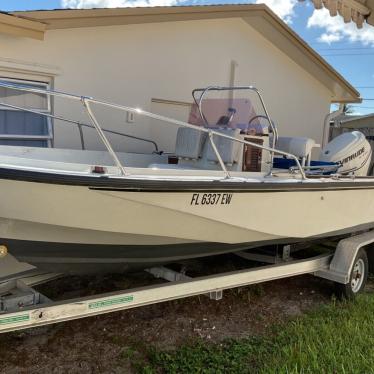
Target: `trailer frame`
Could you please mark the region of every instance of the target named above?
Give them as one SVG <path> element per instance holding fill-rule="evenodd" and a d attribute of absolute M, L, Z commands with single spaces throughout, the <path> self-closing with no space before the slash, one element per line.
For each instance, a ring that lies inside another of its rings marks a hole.
<path fill-rule="evenodd" d="M 8 301 L 9 310 L 0 311 L 0 333 L 13 331 L 51 324 L 118 311 L 204 294 L 215 300 L 221 299 L 224 290 L 305 274 L 312 274 L 342 284 L 348 284 L 350 279 L 356 256 L 361 248 L 374 242 L 374 230 L 340 240 L 334 253 L 322 254 L 305 259 L 295 260 L 286 255 L 283 261 L 264 266 L 254 267 L 211 275 L 193 278 L 186 276 L 183 272 L 179 272 L 163 267 L 154 267 L 146 270 L 157 278 L 164 278 L 168 283 L 154 285 L 138 288 L 128 289 L 85 297 L 55 302 L 50 300 L 33 289 L 32 286 L 55 278 L 60 274 L 48 274 L 32 269 L 28 273 L 24 271 L 9 277 L 9 280 L 0 282 L 0 306 L 2 300 Z M 0 281 L 1 279 L 1 268 L 3 259 L 0 258 Z M 30 295 L 34 295 L 34 300 L 38 301 L 33 304 Z M 285 253 L 289 253 L 289 248 L 284 247 Z M 5 297 L 13 298 L 10 303 Z"/>

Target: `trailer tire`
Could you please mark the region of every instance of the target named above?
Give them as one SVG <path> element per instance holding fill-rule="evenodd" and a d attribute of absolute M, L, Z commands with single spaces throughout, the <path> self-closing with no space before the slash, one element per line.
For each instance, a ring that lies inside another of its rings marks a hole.
<path fill-rule="evenodd" d="M 367 254 L 365 250 L 362 247 L 358 252 L 354 260 L 348 283 L 347 284 L 335 283 L 335 288 L 336 294 L 339 298 L 352 299 L 363 290 L 366 284 L 368 276 L 369 270 L 369 264 Z"/>

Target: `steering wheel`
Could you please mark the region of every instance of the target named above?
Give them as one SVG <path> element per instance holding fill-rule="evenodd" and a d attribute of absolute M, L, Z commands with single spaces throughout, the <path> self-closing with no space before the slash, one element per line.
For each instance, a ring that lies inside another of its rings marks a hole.
<path fill-rule="evenodd" d="M 249 120 L 248 125 L 249 125 L 256 119 L 262 118 L 267 120 L 268 122 L 268 118 L 266 116 L 262 115 L 257 115 L 253 117 Z M 271 129 L 270 123 L 269 122 L 270 131 Z"/>
<path fill-rule="evenodd" d="M 268 117 L 267 117 L 264 115 L 257 115 L 255 116 L 249 120 L 248 125 L 248 126 L 256 119 L 260 119 L 258 118 L 266 119 L 268 123 L 269 122 Z M 272 134 L 273 138 L 275 136 L 271 125 L 275 128 L 274 122 L 273 121 L 270 125 L 270 122 L 268 126 L 269 130 L 269 134 Z M 274 147 L 276 144 L 276 142 L 274 142 Z"/>

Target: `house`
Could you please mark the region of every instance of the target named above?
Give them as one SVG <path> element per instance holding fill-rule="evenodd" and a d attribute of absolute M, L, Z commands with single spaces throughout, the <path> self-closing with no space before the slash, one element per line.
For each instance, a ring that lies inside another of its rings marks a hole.
<path fill-rule="evenodd" d="M 332 103 L 347 103 L 360 102 L 360 95 L 348 82 L 265 5 L 223 5 L 219 6 L 205 6 L 29 11 L 0 14 L 0 79 L 85 95 L 174 117 L 186 121 L 191 107 L 191 92 L 194 88 L 212 85 L 255 85 L 262 93 L 270 114 L 283 136 L 306 136 L 321 142 L 324 121 Z M 0 136 L 3 144 L 22 144 L 80 149 L 81 145 L 79 132 L 76 126 L 43 118 L 31 113 L 21 115 L 18 111 L 3 107 L 0 112 Z M 176 128 L 135 117 L 104 110 L 96 111 L 101 125 L 114 130 L 156 140 L 161 150 L 174 151 Z M 49 99 L 33 94 L 15 94 L 12 90 L 1 88 L 0 101 L 26 105 L 63 116 L 88 121 L 79 103 L 70 103 L 59 98 Z M 114 149 L 144 152 L 152 150 L 151 144 L 131 139 L 115 138 Z M 94 131 L 86 128 L 84 135 L 86 147 L 90 149 L 104 149 Z"/>
<path fill-rule="evenodd" d="M 373 150 L 374 144 L 374 112 L 366 115 L 350 115 L 342 114 L 336 117 L 330 124 L 330 137 L 331 139 L 345 132 L 359 131 L 365 134 L 366 138 L 370 143 Z"/>
<path fill-rule="evenodd" d="M 350 129 L 351 131 L 356 130 L 360 130 L 365 129 L 374 128 L 374 112 L 366 115 L 360 115 L 342 114 L 336 117 L 332 123 L 334 128 Z"/>

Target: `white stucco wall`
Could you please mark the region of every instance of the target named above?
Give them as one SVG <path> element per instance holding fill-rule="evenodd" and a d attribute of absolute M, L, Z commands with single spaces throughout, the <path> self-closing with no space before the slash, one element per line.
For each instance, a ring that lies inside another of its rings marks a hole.
<path fill-rule="evenodd" d="M 191 102 L 191 92 L 193 88 L 214 84 L 225 85 L 229 84 L 231 60 L 237 60 L 236 85 L 254 84 L 262 91 L 270 113 L 277 124 L 281 135 L 309 136 L 321 142 L 324 115 L 329 112 L 331 93 L 320 83 L 241 19 L 227 19 L 117 26 L 48 31 L 44 42 L 0 35 L 0 77 L 9 75 L 1 66 L 1 58 L 13 59 L 26 62 L 55 66 L 61 70 L 61 74 L 53 78 L 54 89 L 89 95 L 93 97 L 148 110 L 155 110 L 163 114 L 172 112 L 182 117 L 180 109 L 151 103 L 151 98 L 159 98 Z M 105 111 L 105 127 L 148 137 L 155 136 L 164 148 L 175 135 L 175 129 L 166 134 L 152 123 L 137 120 L 132 124 L 127 124 L 125 114 L 108 115 Z M 80 148 L 77 128 L 55 124 L 55 143 L 56 147 Z M 76 104 L 71 108 L 56 99 L 55 113 L 84 118 L 81 108 Z M 96 136 L 87 136 L 86 144 L 91 148 L 100 147 Z M 144 150 L 142 143 L 131 142 L 126 145 L 133 150 Z M 124 143 L 116 143 L 116 148 L 123 148 Z"/>

